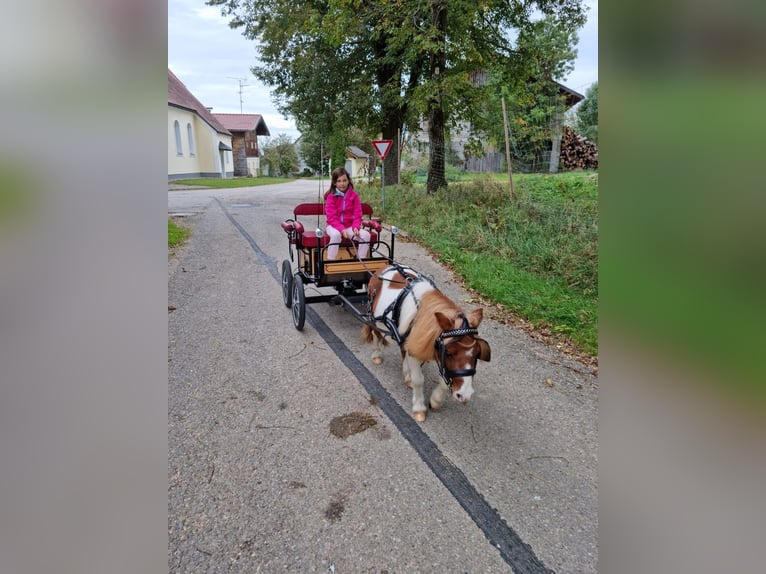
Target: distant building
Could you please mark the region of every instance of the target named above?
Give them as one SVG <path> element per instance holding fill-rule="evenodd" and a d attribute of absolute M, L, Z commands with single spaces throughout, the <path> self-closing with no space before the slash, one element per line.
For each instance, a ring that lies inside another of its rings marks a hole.
<path fill-rule="evenodd" d="M 366 177 L 370 166 L 369 161 L 370 157 L 368 153 L 365 152 L 356 146 L 347 146 L 346 151 L 346 155 L 345 168 L 351 176 L 352 178 L 359 177 Z"/>
<path fill-rule="evenodd" d="M 261 114 L 242 114 L 214 113 L 213 115 L 232 135 L 232 140 L 234 171 L 234 176 L 243 176 L 256 177 L 260 175 L 260 151 L 257 136 L 271 136 Z"/>
<path fill-rule="evenodd" d="M 232 135 L 195 96 L 191 94 L 184 84 L 168 69 L 168 180 L 195 178 L 225 178 L 233 176 L 232 149 Z"/>

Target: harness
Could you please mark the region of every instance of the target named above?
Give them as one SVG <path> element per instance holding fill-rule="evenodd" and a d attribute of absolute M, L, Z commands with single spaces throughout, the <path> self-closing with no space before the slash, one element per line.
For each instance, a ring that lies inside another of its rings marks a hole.
<path fill-rule="evenodd" d="M 445 368 L 445 358 L 446 350 L 449 345 L 457 342 L 461 337 L 469 335 L 473 336 L 478 335 L 478 328 L 470 327 L 467 319 L 462 312 L 459 316 L 462 320 L 462 324 L 460 328 L 442 332 L 435 342 L 435 346 L 439 354 L 439 359 L 437 362 L 440 374 L 452 393 L 453 378 L 460 377 L 473 376 L 476 372 L 475 368 L 451 370 Z M 445 343 L 444 339 L 454 337 L 459 338 L 450 343 Z"/>
<path fill-rule="evenodd" d="M 398 332 L 398 325 L 402 307 L 407 296 L 411 295 L 418 310 L 420 303 L 413 291 L 415 285 L 421 282 L 427 282 L 436 290 L 436 286 L 431 279 L 411 269 L 409 271 L 403 268 L 399 263 L 393 262 L 389 269 L 394 268 L 403 276 L 407 284 L 390 304 L 386 308 L 381 315 L 373 316 L 373 319 L 384 323 L 388 329 L 388 333 L 397 343 L 400 347 L 404 344 L 412 329 L 414 321 L 411 321 L 407 329 L 403 334 Z M 370 296 L 370 305 L 369 312 L 372 313 L 372 301 L 375 295 L 375 291 Z M 390 282 L 392 281 L 388 279 L 382 279 Z"/>
<path fill-rule="evenodd" d="M 386 308 L 381 315 L 373 316 L 374 321 L 384 322 L 389 332 L 383 332 L 393 338 L 401 348 L 404 344 L 412 329 L 414 322 L 413 318 L 404 334 L 399 332 L 398 327 L 401 310 L 405 299 L 411 295 L 418 310 L 420 303 L 413 291 L 415 285 L 424 281 L 429 283 L 433 288 L 438 290 L 433 280 L 412 269 L 406 271 L 399 263 L 393 262 L 390 268 L 394 268 L 404 277 L 407 284 L 390 304 Z M 461 337 L 469 335 L 474 336 L 478 335 L 478 329 L 470 326 L 464 314 L 460 313 L 459 317 L 462 318 L 461 328 L 443 331 L 435 341 L 435 347 L 438 352 L 438 358 L 437 363 L 440 375 L 452 393 L 453 378 L 472 376 L 477 372 L 475 368 L 452 370 L 445 368 L 446 349 L 450 345 L 456 343 Z M 372 314 L 372 302 L 376 292 L 370 294 L 369 313 Z M 444 343 L 445 339 L 458 338 L 449 343 Z"/>

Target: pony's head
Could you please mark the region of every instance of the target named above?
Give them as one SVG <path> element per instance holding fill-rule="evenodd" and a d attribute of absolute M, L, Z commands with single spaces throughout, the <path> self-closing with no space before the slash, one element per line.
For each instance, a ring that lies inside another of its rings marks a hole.
<path fill-rule="evenodd" d="M 491 350 L 489 345 L 485 340 L 478 337 L 478 327 L 483 317 L 483 312 L 480 307 L 465 315 L 461 311 L 454 320 L 441 312 L 436 312 L 435 316 L 441 331 L 435 342 L 435 357 L 441 376 L 449 387 L 453 397 L 458 402 L 465 403 L 469 401 L 474 391 L 472 383 L 476 370 L 476 365 L 478 360 L 489 362 L 491 357 Z"/>

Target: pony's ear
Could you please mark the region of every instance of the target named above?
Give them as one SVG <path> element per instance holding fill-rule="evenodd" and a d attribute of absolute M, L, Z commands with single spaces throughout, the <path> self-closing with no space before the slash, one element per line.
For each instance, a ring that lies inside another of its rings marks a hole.
<path fill-rule="evenodd" d="M 478 359 L 486 362 L 490 362 L 491 356 L 491 351 L 490 346 L 486 340 L 479 338 L 474 339 L 478 342 L 479 346 L 479 352 Z"/>
<path fill-rule="evenodd" d="M 483 316 L 483 308 L 479 307 L 470 312 L 467 317 L 470 326 L 476 328 L 481 323 Z"/>
<path fill-rule="evenodd" d="M 454 330 L 454 324 L 452 320 L 451 320 L 441 312 L 435 312 L 435 316 L 438 323 L 440 327 L 443 331 Z"/>

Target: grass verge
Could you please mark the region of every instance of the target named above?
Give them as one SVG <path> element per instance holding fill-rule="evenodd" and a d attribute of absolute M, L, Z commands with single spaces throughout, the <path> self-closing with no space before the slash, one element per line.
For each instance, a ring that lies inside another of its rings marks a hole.
<path fill-rule="evenodd" d="M 434 195 L 427 195 L 421 185 L 387 187 L 384 222 L 397 225 L 455 271 L 465 284 L 500 318 L 533 332 L 548 343 L 554 343 L 593 366 L 598 362 L 598 177 L 596 172 L 571 172 L 551 175 L 527 174 L 514 177 L 516 201 L 511 201 L 507 183 L 493 176 L 451 183 L 448 188 Z M 380 187 L 367 187 L 363 184 L 356 187 L 362 197 L 379 213 L 383 204 Z"/>
<path fill-rule="evenodd" d="M 171 248 L 175 247 L 181 244 L 190 236 L 191 232 L 188 228 L 182 227 L 174 223 L 169 217 L 168 222 L 168 247 Z"/>

